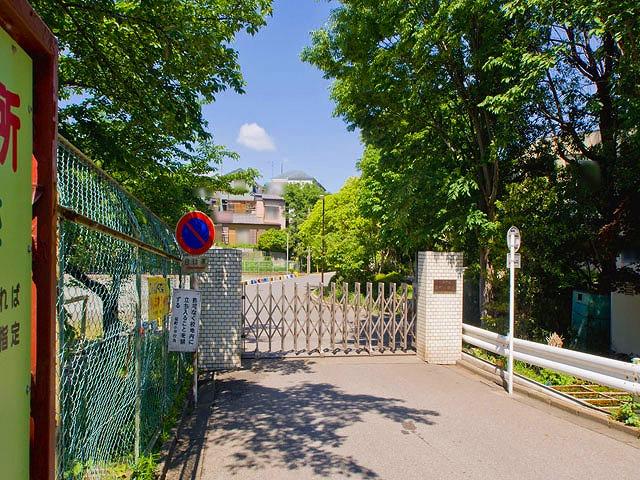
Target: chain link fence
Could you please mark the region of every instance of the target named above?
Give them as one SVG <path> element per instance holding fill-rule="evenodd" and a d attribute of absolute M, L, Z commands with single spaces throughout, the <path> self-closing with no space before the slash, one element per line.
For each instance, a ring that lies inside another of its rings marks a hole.
<path fill-rule="evenodd" d="M 169 227 L 65 140 L 61 138 L 58 145 L 58 164 L 59 224 L 57 314 L 58 338 L 58 404 L 57 479 L 123 478 L 141 456 L 151 451 L 161 432 L 164 421 L 187 391 L 192 371 L 192 355 L 167 352 L 168 325 L 166 312 L 171 288 L 188 288 L 188 278 L 180 274 L 180 253 Z"/>

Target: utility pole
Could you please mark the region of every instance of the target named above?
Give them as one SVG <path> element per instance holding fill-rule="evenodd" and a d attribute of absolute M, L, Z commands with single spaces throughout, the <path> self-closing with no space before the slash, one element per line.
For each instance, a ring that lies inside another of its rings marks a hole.
<path fill-rule="evenodd" d="M 287 275 L 289 272 L 289 233 L 287 230 L 286 252 L 286 269 Z"/>

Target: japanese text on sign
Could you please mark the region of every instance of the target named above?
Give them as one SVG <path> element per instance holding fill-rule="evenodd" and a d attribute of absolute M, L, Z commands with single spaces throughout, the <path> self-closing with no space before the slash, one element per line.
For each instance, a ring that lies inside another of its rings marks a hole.
<path fill-rule="evenodd" d="M 172 304 L 169 337 L 169 351 L 186 352 L 195 352 L 197 349 L 201 306 L 200 305 L 200 292 L 195 290 L 173 289 Z"/>
<path fill-rule="evenodd" d="M 17 133 L 21 126 L 20 118 L 12 112 L 12 108 L 16 107 L 20 107 L 20 96 L 7 88 L 4 83 L 0 82 L 0 139 L 2 139 L 2 145 L 0 148 L 0 165 L 4 164 L 7 158 L 10 142 L 12 146 L 11 152 L 12 168 L 13 172 L 17 172 L 18 160 L 18 146 Z"/>
<path fill-rule="evenodd" d="M 20 322 L 14 322 L 9 325 L 3 323 L 3 317 L 0 315 L 0 354 L 11 347 L 18 346 L 20 343 Z M 19 283 L 7 289 L 0 285 L 0 314 L 10 309 L 16 309 L 20 307 L 20 285 Z"/>
<path fill-rule="evenodd" d="M 32 181 L 33 119 L 33 63 L 31 58 L 1 25 L 0 28 L 0 379 L 0 479 L 24 479 L 29 477 L 30 396 L 31 378 L 31 297 L 32 263 L 31 249 L 32 241 Z"/>

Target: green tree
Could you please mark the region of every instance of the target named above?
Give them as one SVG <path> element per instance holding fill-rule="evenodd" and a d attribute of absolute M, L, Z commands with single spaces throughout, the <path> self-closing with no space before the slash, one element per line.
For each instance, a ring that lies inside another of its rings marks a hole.
<path fill-rule="evenodd" d="M 286 230 L 276 229 L 267 229 L 258 239 L 257 245 L 260 250 L 271 252 L 279 252 L 283 253 L 286 252 L 287 246 L 287 239 L 289 234 Z"/>
<path fill-rule="evenodd" d="M 60 131 L 103 168 L 167 220 L 175 220 L 179 209 L 168 204 L 175 202 L 181 206 L 203 206 L 192 186 L 214 189 L 228 185 L 227 181 L 215 175 L 215 167 L 229 152 L 213 144 L 212 136 L 202 114 L 202 105 L 214 101 L 217 94 L 228 88 L 242 94 L 244 83 L 237 60 L 237 52 L 229 46 L 238 31 L 254 34 L 265 22 L 265 17 L 271 13 L 271 0 L 151 0 L 142 2 L 125 0 L 33 0 L 32 4 L 58 38 L 60 47 L 59 94 L 62 101 L 59 115 Z M 171 198 L 172 202 L 158 200 Z"/>
<path fill-rule="evenodd" d="M 633 271 L 619 272 L 615 260 L 621 250 L 640 247 L 640 238 L 637 219 L 640 215 L 640 79 L 640 38 L 637 34 L 640 23 L 640 3 L 633 1 L 580 0 L 568 3 L 557 0 L 515 0 L 504 5 L 508 15 L 515 20 L 529 22 L 528 36 L 535 39 L 536 49 L 526 49 L 521 45 L 506 45 L 502 54 L 489 63 L 520 72 L 510 88 L 485 102 L 491 110 L 498 110 L 526 96 L 532 107 L 531 122 L 539 125 L 547 138 L 554 139 L 550 150 L 572 168 L 575 178 L 580 180 L 580 198 L 597 211 L 591 225 L 589 262 L 594 265 L 597 275 L 595 287 L 608 293 L 620 279 L 633 280 L 640 286 L 640 275 Z"/>
<path fill-rule="evenodd" d="M 286 205 L 286 214 L 289 231 L 295 236 L 301 223 L 305 220 L 318 200 L 325 192 L 323 189 L 314 183 L 292 183 L 286 185 L 284 189 L 283 195 Z"/>
<path fill-rule="evenodd" d="M 480 265 L 483 305 L 487 305 L 493 297 L 494 267 L 491 260 L 491 239 L 497 235 L 496 204 L 504 190 L 504 179 L 514 158 L 520 155 L 535 135 L 530 131 L 523 102 L 514 101 L 500 109 L 486 107 L 486 100 L 506 91 L 516 75 L 512 70 L 495 65 L 490 69 L 485 67 L 492 58 L 502 55 L 505 44 L 529 45 L 537 39 L 523 34 L 520 24 L 504 12 L 503 2 L 492 0 L 464 0 L 435 2 L 424 0 L 345 0 L 333 13 L 329 26 L 313 33 L 312 46 L 303 51 L 303 58 L 323 70 L 326 77 L 335 79 L 331 94 L 336 104 L 336 113 L 346 119 L 350 126 L 361 130 L 364 142 L 380 152 L 375 168 L 380 172 L 404 172 L 407 190 L 393 193 L 410 203 L 414 197 L 423 210 L 419 219 L 431 215 L 423 245 L 432 248 L 451 248 L 461 244 Z"/>
<path fill-rule="evenodd" d="M 376 254 L 378 249 L 375 223 L 370 220 L 361 216 L 358 209 L 361 183 L 358 178 L 353 177 L 348 179 L 338 193 L 325 196 L 324 235 L 324 251 L 323 253 L 322 201 L 318 201 L 305 221 L 301 224 L 298 232 L 300 256 L 306 253 L 306 249 L 310 247 L 312 255 L 318 265 L 326 271 L 336 271 L 341 279 L 348 281 L 361 280 L 376 270 Z"/>

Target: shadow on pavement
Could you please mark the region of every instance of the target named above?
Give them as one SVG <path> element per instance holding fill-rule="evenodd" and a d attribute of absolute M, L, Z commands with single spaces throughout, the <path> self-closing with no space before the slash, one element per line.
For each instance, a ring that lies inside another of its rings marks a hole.
<path fill-rule="evenodd" d="M 200 385 L 199 391 L 198 408 L 190 413 L 188 417 L 184 419 L 184 423 L 180 435 L 167 463 L 167 473 L 163 480 L 196 480 L 200 466 L 201 453 L 205 445 L 208 423 L 213 409 L 215 389 L 213 380 L 208 380 Z"/>
<path fill-rule="evenodd" d="M 213 410 L 215 431 L 209 433 L 208 448 L 234 445 L 233 461 L 219 467 L 232 475 L 241 471 L 280 468 L 295 470 L 302 467 L 311 468 L 316 476 L 323 477 L 337 476 L 342 477 L 378 478 L 379 474 L 360 464 L 353 457 L 340 454 L 338 450 L 346 440 L 346 436 L 340 435 L 340 430 L 357 423 L 367 421 L 365 415 L 370 414 L 397 422 L 404 429 L 414 429 L 416 424 L 433 425 L 432 417 L 438 416 L 438 412 L 404 407 L 399 399 L 347 393 L 328 383 L 313 383 L 307 382 L 276 388 L 259 384 L 261 372 L 278 373 L 284 375 L 310 371 L 310 362 L 298 361 L 262 361 L 247 365 L 257 373 L 255 380 L 231 375 L 215 381 L 216 399 Z"/>
<path fill-rule="evenodd" d="M 276 359 L 258 359 L 244 362 L 244 367 L 256 373 L 277 373 L 280 375 L 290 375 L 302 373 L 311 373 L 313 370 L 314 361 L 310 360 L 286 360 L 284 361 Z"/>

